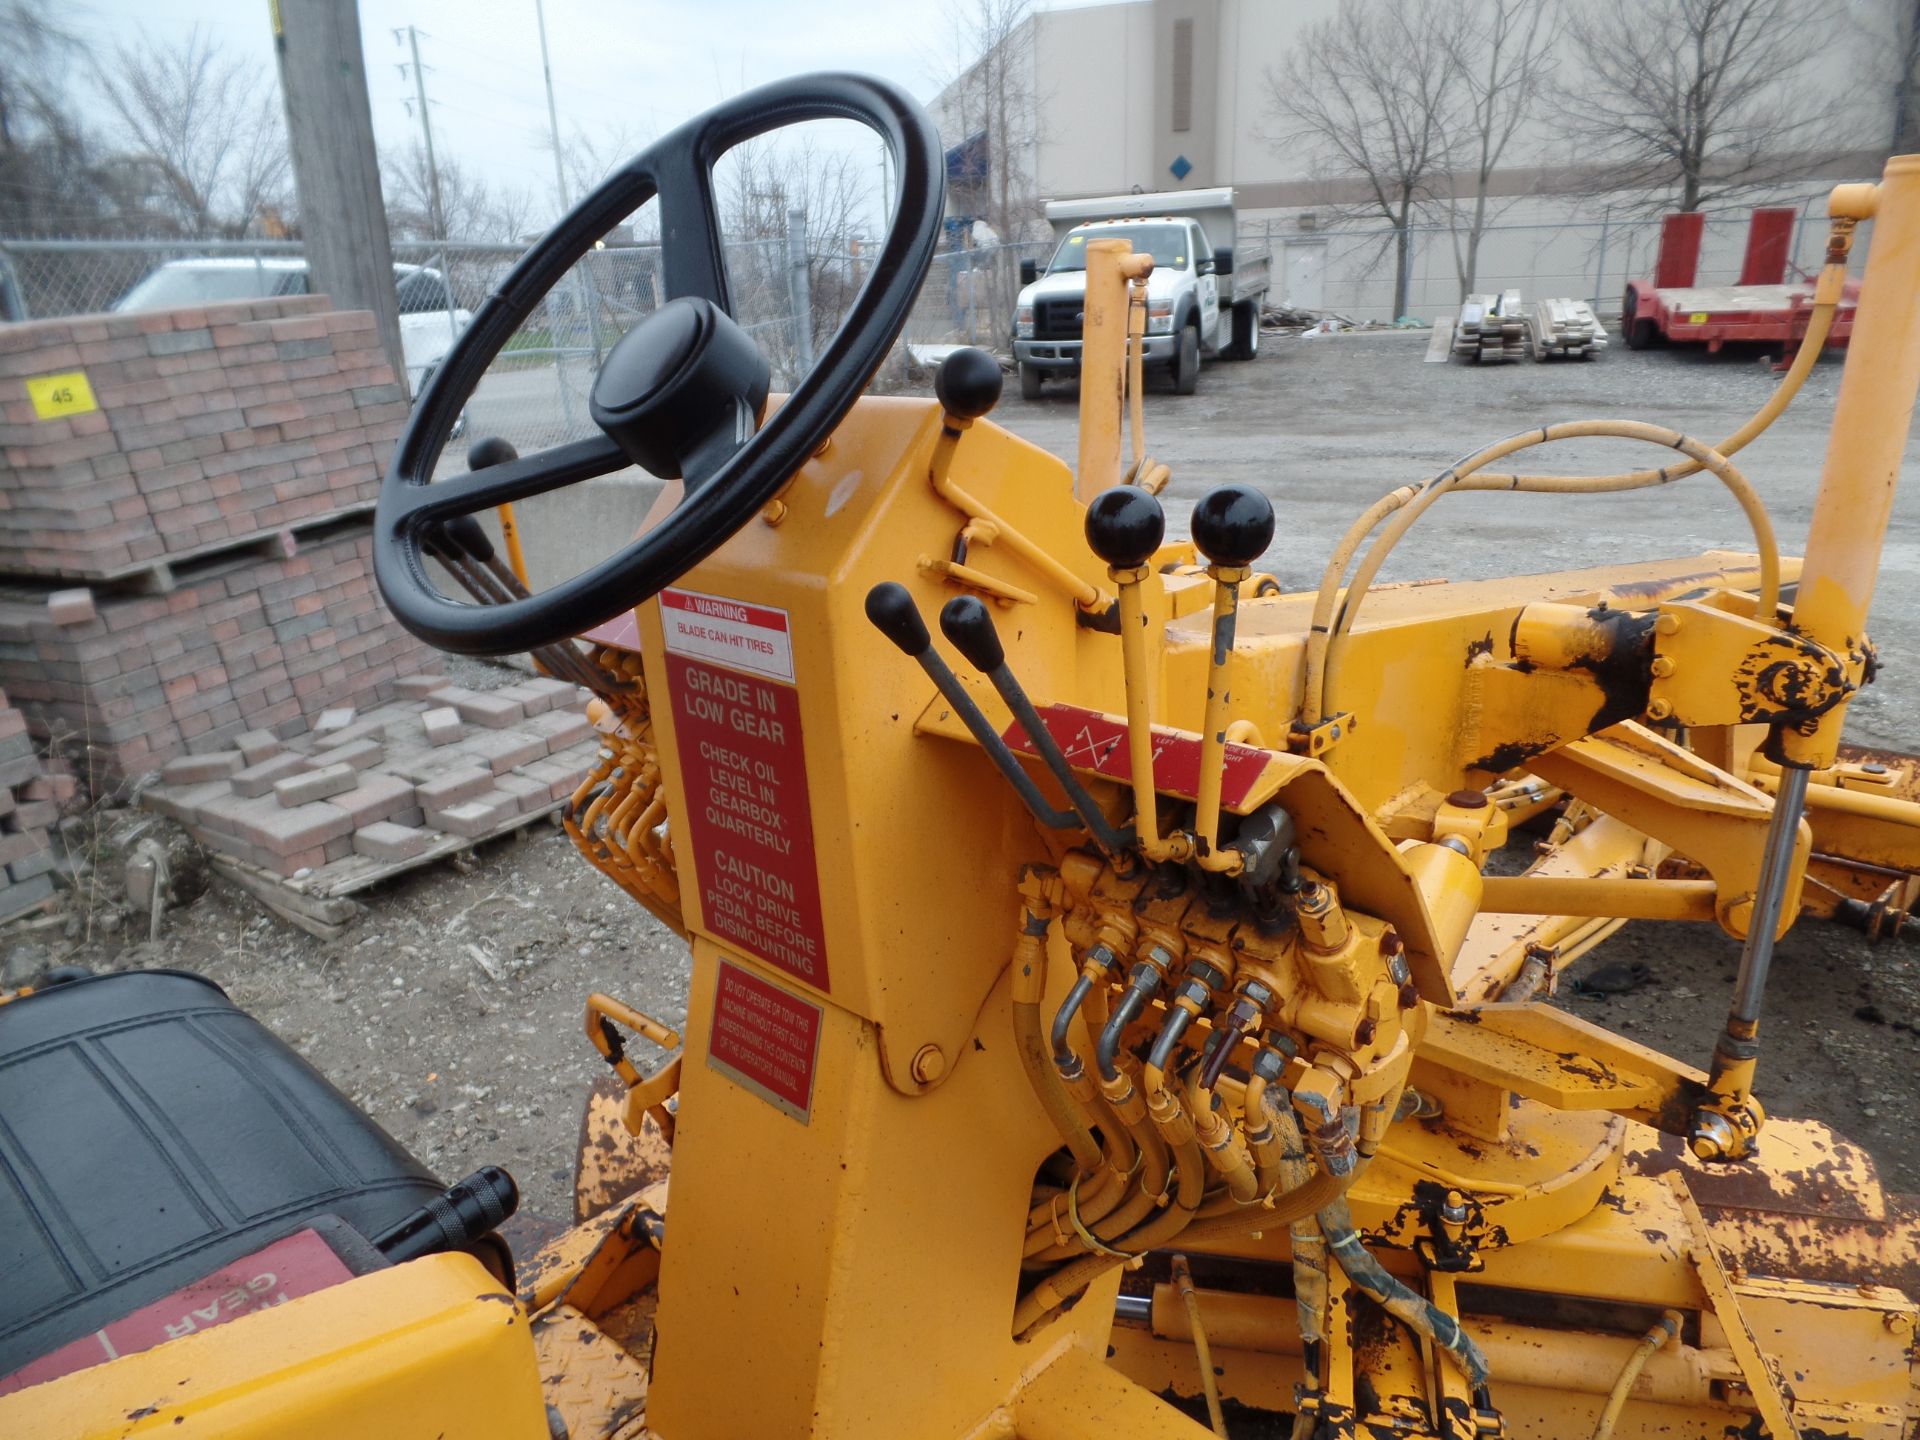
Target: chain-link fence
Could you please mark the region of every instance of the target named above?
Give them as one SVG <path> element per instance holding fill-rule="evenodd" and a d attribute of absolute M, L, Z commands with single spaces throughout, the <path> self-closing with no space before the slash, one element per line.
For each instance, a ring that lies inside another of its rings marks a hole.
<path fill-rule="evenodd" d="M 1472 289 L 1480 293 L 1519 289 L 1525 299 L 1586 298 L 1603 317 L 1618 317 L 1626 283 L 1652 274 L 1659 245 L 1661 219 L 1603 214 L 1601 218 L 1549 223 L 1499 224 L 1486 228 L 1479 244 Z M 1390 226 L 1343 226 L 1303 230 L 1292 220 L 1242 225 L 1241 236 L 1271 246 L 1274 285 L 1268 303 L 1363 321 L 1395 320 L 1394 291 L 1397 230 Z M 1461 263 L 1469 239 L 1464 230 L 1443 226 L 1413 226 L 1409 231 L 1410 254 L 1407 314 L 1427 320 L 1458 306 L 1462 300 Z M 1713 214 L 1706 217 L 1696 284 L 1703 286 L 1735 283 L 1740 273 L 1749 230 L 1748 211 Z M 1791 202 L 1800 210 L 1789 258 L 1789 278 L 1813 274 L 1820 266 L 1827 237 L 1823 193 Z M 1869 226 L 1861 230 L 1853 262 L 1858 274 L 1871 233 Z"/>
<path fill-rule="evenodd" d="M 586 407 L 592 379 L 610 346 L 663 300 L 662 256 L 655 244 L 611 240 L 586 254 L 509 341 L 468 405 L 471 433 L 502 435 L 524 451 L 595 434 Z M 163 304 L 306 292 L 304 256 L 298 242 L 142 240 L 0 240 L 0 315 L 18 319 L 89 313 L 144 301 L 164 266 L 199 276 L 188 298 Z M 734 314 L 768 356 L 776 389 L 790 389 L 845 318 L 871 266 L 871 246 L 859 239 L 828 247 L 808 239 L 805 215 L 795 211 L 784 234 L 729 239 L 725 247 Z M 1604 215 L 1596 221 L 1492 225 L 1480 239 L 1475 290 L 1518 289 L 1528 298 L 1586 297 L 1605 315 L 1617 315 L 1624 285 L 1652 271 L 1661 222 Z M 948 346 L 971 344 L 1007 351 L 1023 259 L 1045 262 L 1051 243 L 949 246 L 937 255 L 882 383 L 918 384 Z M 1269 248 L 1273 281 L 1268 303 L 1362 320 L 1392 320 L 1396 233 L 1390 226 L 1301 229 L 1295 220 L 1243 224 L 1239 243 Z M 400 280 L 403 337 L 413 382 L 525 252 L 525 246 L 450 241 L 395 243 L 395 263 L 427 271 Z M 1408 313 L 1428 319 L 1459 304 L 1461 232 L 1429 225 L 1411 230 Z M 1738 277 L 1749 218 L 1738 212 L 1707 218 L 1698 283 L 1728 283 Z M 1827 234 L 1820 197 L 1807 197 L 1796 229 L 1790 273 L 1811 273 L 1819 264 Z"/>

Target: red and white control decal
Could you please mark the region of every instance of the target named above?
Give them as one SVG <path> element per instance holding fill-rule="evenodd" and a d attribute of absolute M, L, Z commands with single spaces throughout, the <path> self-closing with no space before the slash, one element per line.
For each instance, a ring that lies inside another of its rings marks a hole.
<path fill-rule="evenodd" d="M 1132 779 L 1131 758 L 1127 743 L 1128 727 L 1122 720 L 1076 706 L 1053 704 L 1038 708 L 1041 719 L 1071 766 L 1124 782 Z M 1200 739 L 1189 734 L 1153 727 L 1153 771 L 1156 790 L 1189 798 L 1198 797 Z M 1224 748 L 1223 806 L 1237 810 L 1267 767 L 1269 757 L 1265 750 L 1230 742 Z M 1037 753 L 1024 728 L 1017 721 L 1010 724 L 1002 737 L 1011 749 L 1031 754 Z"/>
<path fill-rule="evenodd" d="M 308 1228 L 277 1241 L 106 1326 L 40 1358 L 0 1380 L 0 1395 L 11 1393 L 243 1317 L 351 1279 L 353 1274 L 317 1232 Z"/>
<path fill-rule="evenodd" d="M 822 1008 L 724 960 L 719 965 L 708 1064 L 780 1110 L 807 1124 L 809 1119 L 822 1016 Z"/>
<path fill-rule="evenodd" d="M 794 676 L 790 616 L 783 610 L 669 589 L 660 595 L 667 670 L 679 759 L 689 810 L 683 821 L 706 930 L 821 991 L 830 990 L 798 693 Z"/>

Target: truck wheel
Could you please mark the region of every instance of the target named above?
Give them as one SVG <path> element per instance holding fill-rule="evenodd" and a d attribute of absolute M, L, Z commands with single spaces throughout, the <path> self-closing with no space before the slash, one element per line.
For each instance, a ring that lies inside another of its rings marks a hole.
<path fill-rule="evenodd" d="M 1198 329 L 1188 325 L 1181 330 L 1177 354 L 1173 368 L 1174 393 L 1192 396 L 1196 391 L 1201 360 L 1200 355 Z"/>
<path fill-rule="evenodd" d="M 1021 398 L 1030 401 L 1041 399 L 1043 391 L 1043 374 L 1038 368 L 1030 365 L 1022 364 L 1019 368 Z"/>
<path fill-rule="evenodd" d="M 1629 285 L 1623 298 L 1622 332 L 1625 342 L 1630 349 L 1639 350 L 1651 348 L 1659 343 L 1660 339 L 1657 322 L 1651 318 L 1643 319 L 1636 317 L 1638 298 L 1637 290 Z"/>
<path fill-rule="evenodd" d="M 1260 332 L 1259 301 L 1250 300 L 1234 305 L 1232 312 L 1232 339 L 1224 354 L 1224 358 L 1236 361 L 1250 361 L 1257 355 Z"/>

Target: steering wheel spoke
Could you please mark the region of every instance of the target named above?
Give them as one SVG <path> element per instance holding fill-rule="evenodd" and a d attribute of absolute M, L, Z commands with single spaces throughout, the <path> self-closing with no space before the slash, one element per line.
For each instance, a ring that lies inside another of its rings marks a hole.
<path fill-rule="evenodd" d="M 660 229 L 663 276 L 667 295 L 674 297 L 701 297 L 732 314 L 720 223 L 713 195 L 712 173 L 708 159 L 691 147 L 676 154 L 661 157 L 654 170 Z"/>
<path fill-rule="evenodd" d="M 609 436 L 597 435 L 422 486 L 411 487 L 392 509 L 395 524 L 412 531 L 459 516 L 507 504 L 620 470 L 632 463 L 620 446 Z"/>

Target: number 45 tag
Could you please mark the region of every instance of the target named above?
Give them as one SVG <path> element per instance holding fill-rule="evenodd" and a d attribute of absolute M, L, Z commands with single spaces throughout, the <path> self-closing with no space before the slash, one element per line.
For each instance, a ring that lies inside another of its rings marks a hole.
<path fill-rule="evenodd" d="M 64 373 L 30 378 L 26 381 L 29 397 L 39 420 L 50 420 L 96 411 L 98 405 L 85 371 L 73 371 Z"/>

